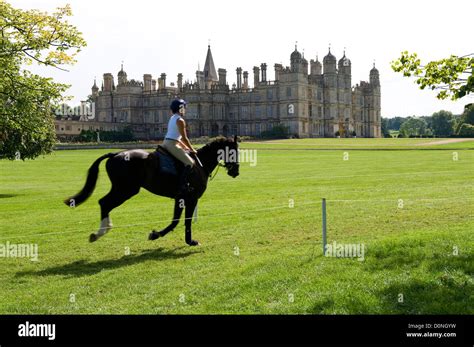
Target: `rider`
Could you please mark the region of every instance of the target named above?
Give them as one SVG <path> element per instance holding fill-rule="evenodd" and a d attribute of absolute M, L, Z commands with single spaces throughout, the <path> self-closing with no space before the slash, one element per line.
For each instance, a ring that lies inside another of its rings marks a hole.
<path fill-rule="evenodd" d="M 182 99 L 175 99 L 170 105 L 170 109 L 173 113 L 169 121 L 168 126 L 167 133 L 163 142 L 162 146 L 172 154 L 176 158 L 182 162 L 185 166 L 184 170 L 181 176 L 180 185 L 180 194 L 187 193 L 189 184 L 189 177 L 195 164 L 194 159 L 185 151 L 186 149 L 195 154 L 198 152 L 192 147 L 186 132 L 186 123 L 183 117 L 184 117 L 186 109 L 186 101 Z"/>

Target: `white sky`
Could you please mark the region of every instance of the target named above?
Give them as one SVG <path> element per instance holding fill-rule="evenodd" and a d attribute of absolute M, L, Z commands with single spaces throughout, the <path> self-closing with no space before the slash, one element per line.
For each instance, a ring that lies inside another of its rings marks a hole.
<path fill-rule="evenodd" d="M 423 61 L 443 58 L 451 54 L 464 55 L 474 52 L 472 23 L 468 23 L 474 8 L 474 1 L 404 0 L 393 1 L 351 0 L 328 1 L 308 0 L 279 1 L 271 0 L 193 0 L 168 1 L 158 0 L 95 0 L 6 0 L 16 7 L 27 9 L 35 8 L 50 11 L 67 3 L 72 4 L 73 16 L 70 20 L 83 34 L 88 45 L 78 56 L 78 61 L 67 73 L 51 68 L 35 68 L 34 71 L 72 85 L 69 91 L 76 102 L 87 97 L 96 75 L 99 87 L 104 72 L 114 73 L 115 83 L 122 59 L 129 79 L 142 80 L 145 73 L 151 73 L 155 79 L 164 71 L 167 75 L 167 83 L 176 82 L 178 72 L 184 73 L 184 80 L 194 80 L 199 62 L 203 68 L 209 38 L 216 68 L 227 69 L 227 80 L 230 85 L 236 81 L 235 70 L 239 66 L 249 72 L 249 84 L 253 84 L 253 67 L 267 62 L 267 79 L 274 79 L 273 63 L 290 64 L 289 58 L 297 40 L 299 52 L 303 50 L 308 61 L 318 54 L 320 60 L 327 54 L 329 42 L 333 53 L 339 60 L 346 46 L 346 55 L 352 62 L 352 85 L 368 79 L 374 58 L 381 77 L 383 117 L 429 115 L 443 108 L 461 114 L 464 104 L 474 102 L 474 97 L 466 97 L 457 102 L 436 100 L 434 92 L 419 90 L 412 80 L 392 71 L 389 63 L 398 57 L 403 50 L 417 52 Z"/>

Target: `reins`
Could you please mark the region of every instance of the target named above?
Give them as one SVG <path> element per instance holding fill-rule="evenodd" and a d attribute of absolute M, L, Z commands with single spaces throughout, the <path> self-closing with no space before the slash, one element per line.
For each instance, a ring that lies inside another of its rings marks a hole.
<path fill-rule="evenodd" d="M 214 174 L 212 174 L 212 171 L 209 175 L 210 181 L 212 181 L 214 179 L 218 172 L 220 167 L 225 167 L 225 165 L 219 162 L 218 161 L 217 168 L 214 172 Z"/>

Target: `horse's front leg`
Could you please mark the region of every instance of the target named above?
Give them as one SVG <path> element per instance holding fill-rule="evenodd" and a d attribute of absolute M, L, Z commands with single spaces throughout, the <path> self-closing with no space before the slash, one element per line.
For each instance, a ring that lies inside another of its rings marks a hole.
<path fill-rule="evenodd" d="M 198 241 L 192 239 L 192 231 L 191 227 L 192 223 L 192 219 L 195 208 L 197 204 L 197 199 L 193 198 L 189 198 L 186 200 L 185 221 L 185 241 L 188 245 L 192 246 L 196 246 L 200 244 L 199 243 Z"/>
<path fill-rule="evenodd" d="M 173 218 L 172 222 L 164 229 L 158 232 L 154 230 L 150 233 L 148 239 L 151 240 L 155 240 L 159 238 L 164 236 L 175 228 L 178 224 L 183 210 L 185 206 L 185 203 L 183 199 L 175 199 L 175 202 Z"/>

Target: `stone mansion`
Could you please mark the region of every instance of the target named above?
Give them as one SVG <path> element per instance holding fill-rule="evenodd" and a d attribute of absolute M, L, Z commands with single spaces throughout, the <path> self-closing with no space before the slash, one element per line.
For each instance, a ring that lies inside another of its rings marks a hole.
<path fill-rule="evenodd" d="M 117 84 L 112 73 L 104 73 L 101 89 L 94 80 L 91 97 L 95 104 L 95 119 L 87 121 L 56 120 L 57 135 L 79 133 L 81 129 L 102 130 L 119 130 L 126 126 L 130 126 L 137 139 L 156 139 L 164 137 L 170 113 L 169 103 L 177 97 L 185 99 L 188 103 L 186 116 L 189 136 L 194 137 L 238 134 L 258 137 L 261 133 L 280 125 L 286 126 L 289 135 L 301 137 L 332 137 L 336 136 L 381 137 L 381 97 L 379 73 L 375 66 L 370 71 L 369 82 L 362 81 L 352 87 L 351 61 L 344 55 L 338 62 L 330 50 L 321 63 L 317 58 L 308 62 L 296 47 L 290 56 L 290 66 L 274 64 L 274 80 L 267 80 L 267 63 L 252 67 L 253 85 L 249 80 L 249 71 L 244 71 L 240 66 L 236 70 L 236 82 L 230 87 L 227 81 L 227 70 L 220 68 L 216 69 L 209 45 L 203 71 L 196 71 L 195 82 L 183 82 L 183 75 L 178 73 L 176 82 L 168 83 L 165 72 L 155 79 L 149 74 L 143 74 L 143 81 L 129 80 L 123 66 L 117 75 Z"/>

